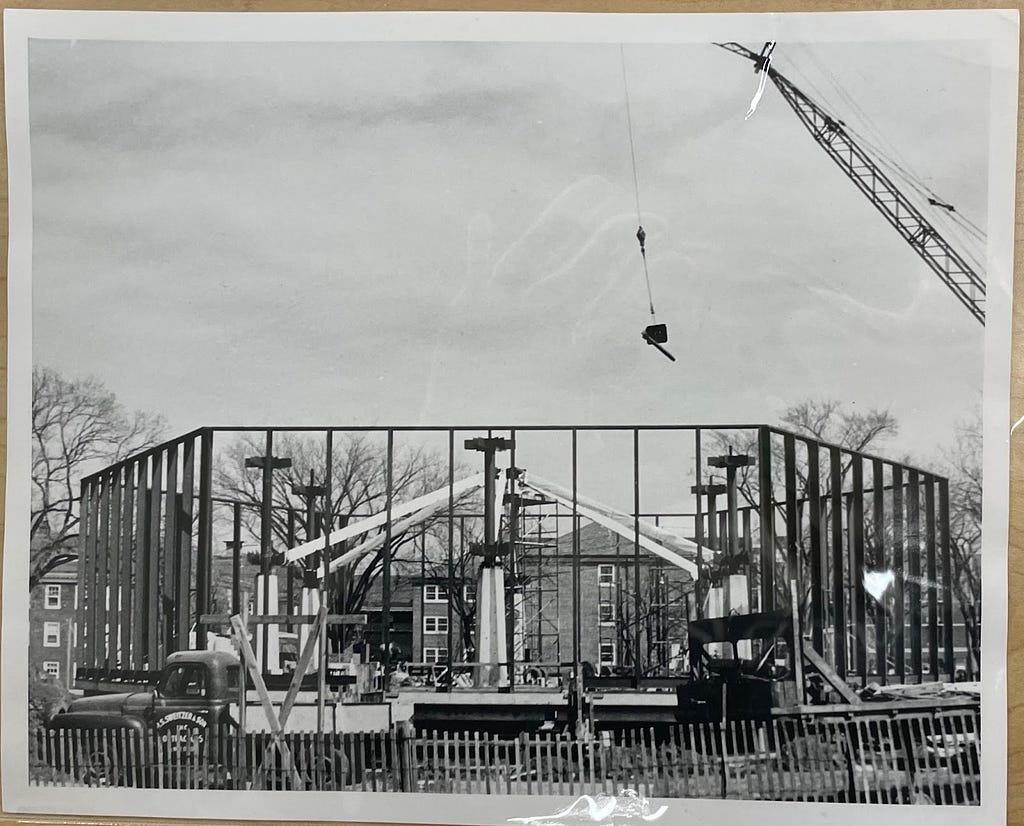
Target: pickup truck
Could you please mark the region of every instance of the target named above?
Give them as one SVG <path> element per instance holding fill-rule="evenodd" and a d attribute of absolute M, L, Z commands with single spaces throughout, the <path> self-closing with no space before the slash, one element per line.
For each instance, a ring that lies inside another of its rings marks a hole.
<path fill-rule="evenodd" d="M 233 714 L 240 700 L 241 667 L 237 657 L 222 651 L 183 651 L 170 654 L 155 686 L 150 690 L 89 696 L 74 700 L 48 722 L 44 761 L 54 768 L 70 773 L 89 785 L 164 787 L 230 787 L 236 761 L 244 758 L 253 735 L 243 735 Z M 338 774 L 346 763 L 340 751 L 321 756 L 316 767 L 318 776 Z M 309 755 L 295 755 L 300 771 L 312 772 Z M 263 749 L 253 748 L 248 759 L 263 757 Z"/>

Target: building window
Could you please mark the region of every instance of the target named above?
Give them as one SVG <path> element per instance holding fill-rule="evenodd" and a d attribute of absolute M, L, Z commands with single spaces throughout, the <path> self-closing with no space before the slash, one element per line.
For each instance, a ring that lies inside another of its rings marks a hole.
<path fill-rule="evenodd" d="M 476 583 L 469 583 L 463 586 L 463 599 L 465 604 L 475 604 L 477 597 L 477 588 Z"/>
<path fill-rule="evenodd" d="M 605 666 L 615 665 L 616 659 L 615 642 L 604 642 L 600 644 L 599 657 L 600 665 Z"/>
<path fill-rule="evenodd" d="M 432 664 L 446 664 L 448 661 L 448 648 L 432 648 L 428 647 L 423 649 L 423 658 L 425 663 Z"/>
<path fill-rule="evenodd" d="M 43 645 L 46 647 L 60 647 L 60 622 L 45 622 L 43 632 Z"/>
<path fill-rule="evenodd" d="M 447 594 L 445 588 L 439 585 L 434 584 L 424 585 L 424 596 L 423 598 L 425 603 L 448 603 Z"/>
<path fill-rule="evenodd" d="M 61 608 L 61 586 L 58 584 L 46 585 L 45 596 L 45 608 L 52 610 Z"/>
<path fill-rule="evenodd" d="M 426 616 L 424 619 L 424 634 L 447 633 L 449 626 L 447 617 L 443 616 Z"/>
<path fill-rule="evenodd" d="M 608 602 L 601 602 L 599 605 L 599 620 L 602 625 L 612 625 L 615 621 L 615 607 L 614 603 Z"/>
<path fill-rule="evenodd" d="M 57 661 L 44 661 L 42 665 L 42 670 L 45 675 L 52 677 L 55 679 L 59 679 L 60 675 L 60 663 Z"/>
<path fill-rule="evenodd" d="M 611 564 L 600 564 L 598 567 L 598 581 L 599 585 L 606 585 L 610 586 L 615 584 L 615 566 Z"/>

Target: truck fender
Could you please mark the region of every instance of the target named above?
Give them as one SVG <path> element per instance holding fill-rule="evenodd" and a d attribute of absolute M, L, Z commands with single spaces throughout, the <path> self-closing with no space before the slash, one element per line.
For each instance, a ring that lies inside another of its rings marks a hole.
<path fill-rule="evenodd" d="M 140 735 L 145 735 L 147 728 L 144 721 L 140 718 L 121 715 L 113 715 L 65 712 L 56 714 L 47 725 L 47 729 L 52 731 L 85 730 L 115 730 L 122 729 L 134 732 Z"/>

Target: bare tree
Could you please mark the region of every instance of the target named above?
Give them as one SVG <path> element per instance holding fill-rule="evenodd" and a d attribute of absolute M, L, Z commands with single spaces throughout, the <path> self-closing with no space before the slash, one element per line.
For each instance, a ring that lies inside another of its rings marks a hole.
<path fill-rule="evenodd" d="M 780 426 L 797 434 L 810 437 L 818 441 L 836 445 L 852 452 L 877 451 L 898 433 L 898 423 L 888 410 L 871 410 L 863 412 L 846 409 L 836 400 L 804 400 L 786 408 L 780 416 Z M 719 433 L 715 435 L 715 444 L 722 453 L 732 450 L 757 456 L 757 434 L 748 431 Z M 752 466 L 741 469 L 738 479 L 738 491 L 748 505 L 758 508 L 760 499 L 758 467 Z M 795 471 L 799 498 L 807 495 L 808 467 L 805 457 L 798 451 Z M 831 474 L 822 474 L 819 479 L 824 510 L 822 524 L 827 524 L 831 506 Z M 799 552 L 804 570 L 810 565 L 810 538 L 802 535 L 799 539 Z M 777 461 L 772 467 L 773 487 L 784 488 L 784 467 Z M 780 574 L 776 578 L 779 587 L 778 598 L 781 604 L 789 604 L 788 582 Z M 840 477 L 844 485 L 850 473 L 850 461 L 847 457 L 840 468 Z M 802 599 L 804 611 L 808 608 L 811 596 L 808 585 Z M 780 517 L 784 516 L 785 500 L 774 503 Z M 776 537 L 778 551 L 784 550 L 784 538 Z M 866 523 L 866 536 L 874 534 Z M 728 565 L 731 561 L 723 558 L 722 565 Z"/>
<path fill-rule="evenodd" d="M 33 369 L 32 422 L 32 486 L 30 531 L 31 557 L 29 588 L 34 589 L 45 575 L 60 565 L 76 559 L 79 518 L 78 487 L 81 478 L 98 467 L 112 463 L 158 442 L 165 427 L 163 418 L 140 412 L 128 412 L 118 401 L 113 393 L 95 379 L 68 379 L 54 369 L 38 366 Z"/>
<path fill-rule="evenodd" d="M 321 535 L 325 521 L 322 514 L 323 498 L 318 499 L 312 524 L 307 524 L 306 505 L 295 492 L 296 486 L 325 483 L 326 440 L 302 434 L 275 434 L 274 455 L 291 459 L 291 467 L 274 470 L 271 514 L 272 540 L 278 550 L 273 557 L 274 565 L 283 563 L 283 550 L 289 546 L 290 520 L 294 520 L 297 541 Z M 331 456 L 331 524 L 336 528 L 385 509 L 387 496 L 387 459 L 386 446 L 362 434 L 336 433 Z M 413 547 L 414 539 L 445 529 L 447 519 L 443 510 L 430 518 L 392 533 L 390 547 L 382 544 L 348 567 L 344 575 L 331 576 L 332 610 L 342 613 L 359 612 L 382 575 L 386 558 L 395 559 Z M 260 508 L 262 501 L 262 473 L 246 467 L 245 458 L 263 455 L 266 442 L 258 435 L 250 435 L 233 444 L 220 460 L 217 470 L 217 484 L 224 495 L 242 503 L 243 527 L 256 542 L 260 541 Z M 405 501 L 445 487 L 448 482 L 448 458 L 419 446 L 406 446 L 394 450 L 391 472 L 391 491 L 394 502 Z M 332 557 L 385 533 L 383 525 L 329 549 Z M 315 554 L 298 566 L 306 576 L 315 576 Z M 463 502 L 466 496 L 458 496 L 457 503 Z"/>
<path fill-rule="evenodd" d="M 954 443 L 945 453 L 950 481 L 950 546 L 952 562 L 952 584 L 964 623 L 967 645 L 971 656 L 966 663 L 968 675 L 974 678 L 980 677 L 981 649 L 981 574 L 980 561 L 982 517 L 982 426 L 980 414 L 958 425 Z"/>

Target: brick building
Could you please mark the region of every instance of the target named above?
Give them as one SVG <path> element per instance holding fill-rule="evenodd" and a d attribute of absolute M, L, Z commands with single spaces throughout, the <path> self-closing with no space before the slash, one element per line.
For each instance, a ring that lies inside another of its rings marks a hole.
<path fill-rule="evenodd" d="M 634 554 L 634 543 L 593 522 L 579 528 L 580 658 L 601 674 L 634 669 L 635 630 L 640 627 L 640 664 L 645 675 L 666 675 L 683 669 L 687 618 L 692 611 L 693 587 L 689 574 L 644 551 Z M 570 661 L 573 655 L 573 536 L 571 532 L 560 536 L 546 546 L 528 546 L 522 555 L 521 568 L 524 581 L 522 601 L 522 647 L 525 661 L 544 664 Z"/>
<path fill-rule="evenodd" d="M 29 621 L 30 625 L 29 642 L 29 668 L 32 673 L 48 675 L 65 686 L 73 686 L 73 671 L 75 663 L 76 635 L 77 581 L 77 563 L 70 562 L 56 568 L 45 575 L 38 586 L 30 593 Z"/>

